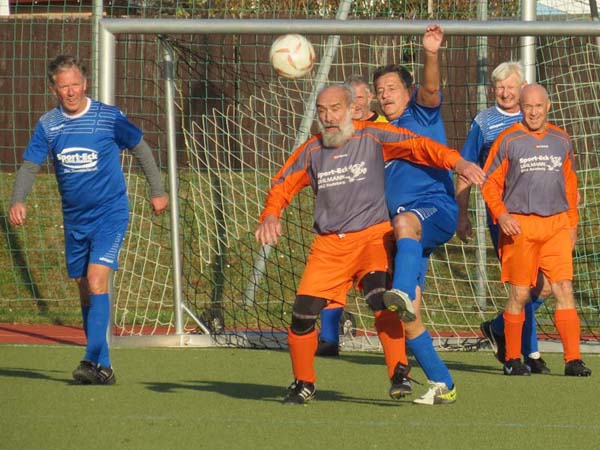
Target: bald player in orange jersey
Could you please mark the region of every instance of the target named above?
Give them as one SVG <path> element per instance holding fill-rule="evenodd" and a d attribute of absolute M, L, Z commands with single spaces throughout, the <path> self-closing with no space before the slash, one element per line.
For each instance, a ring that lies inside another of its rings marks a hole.
<path fill-rule="evenodd" d="M 503 372 L 507 375 L 530 375 L 530 368 L 521 361 L 521 337 L 524 320 L 524 305 L 530 300 L 530 290 L 536 283 L 539 270 L 549 279 L 556 302 L 554 321 L 564 347 L 565 376 L 591 376 L 591 371 L 580 358 L 580 324 L 575 305 L 572 282 L 573 276 L 572 251 L 576 242 L 578 217 L 577 204 L 577 176 L 575 171 L 574 154 L 570 137 L 565 131 L 548 122 L 547 115 L 551 105 L 546 89 L 534 83 L 523 88 L 519 97 L 523 119 L 506 129 L 494 142 L 484 168 L 487 178 L 482 189 L 483 197 L 493 218 L 500 226 L 499 253 L 501 260 L 501 281 L 509 283 L 509 297 L 504 310 L 506 350 Z"/>

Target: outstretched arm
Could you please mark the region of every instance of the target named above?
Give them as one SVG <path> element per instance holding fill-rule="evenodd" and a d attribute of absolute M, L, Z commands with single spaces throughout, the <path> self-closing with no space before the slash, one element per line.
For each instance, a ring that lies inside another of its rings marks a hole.
<path fill-rule="evenodd" d="M 416 135 L 408 130 L 397 128 L 392 125 L 382 124 L 380 128 L 384 128 L 388 131 L 395 130 L 394 134 L 384 136 L 383 149 L 384 160 L 399 159 L 404 159 L 415 163 L 442 169 L 453 170 L 468 184 L 482 185 L 485 179 L 485 174 L 479 166 L 462 158 L 459 152 L 435 141 L 429 138 Z M 390 140 L 395 137 L 396 141 Z M 389 141 L 385 142 L 386 139 L 390 139 Z"/>
<path fill-rule="evenodd" d="M 423 106 L 430 107 L 437 107 L 440 103 L 440 97 L 439 93 L 441 88 L 439 61 L 438 55 L 444 35 L 443 28 L 439 25 L 428 25 L 422 41 L 424 54 L 423 77 L 422 82 L 417 93 L 417 103 Z"/>

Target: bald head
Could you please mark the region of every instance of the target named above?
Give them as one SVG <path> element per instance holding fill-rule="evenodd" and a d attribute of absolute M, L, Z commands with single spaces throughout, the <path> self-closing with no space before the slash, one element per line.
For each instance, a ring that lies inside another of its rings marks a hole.
<path fill-rule="evenodd" d="M 547 91 L 543 86 L 536 84 L 531 84 L 524 87 L 521 92 L 520 99 L 520 105 L 523 116 L 523 123 L 531 132 L 541 132 L 545 131 L 547 122 L 547 117 L 550 107 L 550 103 Z"/>

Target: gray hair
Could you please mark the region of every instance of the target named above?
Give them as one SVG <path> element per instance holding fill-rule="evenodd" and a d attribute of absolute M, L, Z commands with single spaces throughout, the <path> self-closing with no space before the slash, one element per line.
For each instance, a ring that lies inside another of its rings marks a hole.
<path fill-rule="evenodd" d="M 351 86 L 364 85 L 370 88 L 369 84 L 369 80 L 363 76 L 359 74 L 353 74 L 344 81 L 344 84 Z"/>
<path fill-rule="evenodd" d="M 316 98 L 318 99 L 324 91 L 330 88 L 338 87 L 343 90 L 344 96 L 346 101 L 346 105 L 349 105 L 353 103 L 355 99 L 354 91 L 350 85 L 345 83 L 330 83 L 332 84 L 327 84 L 322 87 L 318 92 Z"/>
<path fill-rule="evenodd" d="M 47 76 L 49 81 L 52 86 L 55 82 L 55 76 L 60 72 L 70 69 L 74 68 L 78 69 L 84 78 L 86 78 L 87 71 L 86 68 L 80 60 L 72 56 L 68 55 L 59 55 L 48 65 L 47 72 Z"/>
<path fill-rule="evenodd" d="M 508 61 L 500 64 L 494 69 L 491 76 L 491 80 L 493 84 L 499 81 L 503 81 L 512 75 L 517 75 L 518 83 L 521 84 L 525 81 L 524 70 L 520 62 L 514 61 Z"/>

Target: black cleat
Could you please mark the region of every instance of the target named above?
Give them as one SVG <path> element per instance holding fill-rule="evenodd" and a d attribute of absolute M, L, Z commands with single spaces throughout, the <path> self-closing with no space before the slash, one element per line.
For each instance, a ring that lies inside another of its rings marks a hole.
<path fill-rule="evenodd" d="M 585 363 L 581 359 L 576 359 L 570 361 L 566 363 L 564 372 L 566 376 L 570 376 L 585 377 L 591 376 L 592 372 L 590 368 L 586 367 Z"/>
<path fill-rule="evenodd" d="M 317 350 L 315 354 L 318 356 L 329 356 L 334 357 L 339 356 L 339 344 L 333 344 L 329 342 L 323 340 L 319 340 Z"/>
<path fill-rule="evenodd" d="M 288 388 L 288 393 L 282 402 L 285 404 L 305 404 L 309 401 L 315 397 L 316 391 L 315 385 L 312 383 L 306 382 L 299 380 L 294 380 Z"/>
<path fill-rule="evenodd" d="M 529 366 L 523 364 L 519 358 L 515 358 L 505 362 L 503 367 L 503 371 L 505 375 L 510 375 L 508 376 L 517 375 L 530 376 L 531 372 Z"/>
<path fill-rule="evenodd" d="M 480 325 L 480 329 L 483 335 L 490 343 L 493 351 L 496 358 L 499 362 L 504 363 L 506 351 L 505 338 L 503 334 L 501 335 L 494 331 L 492 325 L 492 320 L 484 322 Z"/>
<path fill-rule="evenodd" d="M 114 371 L 111 367 L 106 367 L 98 366 L 89 361 L 83 360 L 77 368 L 73 372 L 73 378 L 81 384 L 91 385 L 89 384 L 98 385 L 112 385 L 116 383 L 116 379 Z"/>
<path fill-rule="evenodd" d="M 98 366 L 97 371 L 97 376 L 95 384 L 112 385 L 116 383 L 116 378 L 115 373 L 112 367 L 108 367 Z"/>
<path fill-rule="evenodd" d="M 71 373 L 75 381 L 81 384 L 94 384 L 97 378 L 97 374 L 98 370 L 95 364 L 91 362 L 86 360 L 82 360 L 76 369 Z"/>
<path fill-rule="evenodd" d="M 412 394 L 412 379 L 408 375 L 410 371 L 410 364 L 406 365 L 400 362 L 398 362 L 394 370 L 394 373 L 391 379 L 391 386 L 389 390 L 389 396 L 393 399 L 399 399 L 408 395 Z"/>
<path fill-rule="evenodd" d="M 394 312 L 399 316 L 402 321 L 407 322 L 412 322 L 416 320 L 416 315 L 413 304 L 408 295 L 408 294 L 398 289 L 392 289 L 384 292 L 383 297 L 383 302 L 387 310 Z"/>
<path fill-rule="evenodd" d="M 545 361 L 541 357 L 536 359 L 535 359 L 529 357 L 525 360 L 525 364 L 530 368 L 531 373 L 536 374 L 550 374 L 551 372 L 547 366 Z"/>

